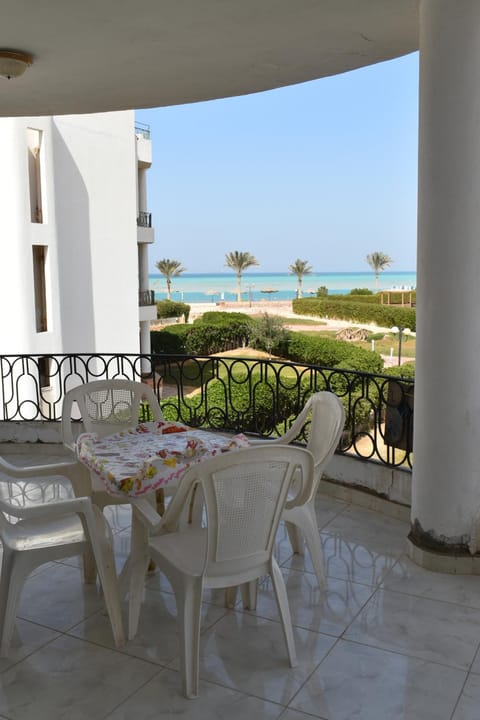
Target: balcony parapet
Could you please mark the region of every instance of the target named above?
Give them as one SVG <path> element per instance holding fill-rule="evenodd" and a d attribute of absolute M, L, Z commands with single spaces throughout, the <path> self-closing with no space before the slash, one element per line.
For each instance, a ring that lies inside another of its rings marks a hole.
<path fill-rule="evenodd" d="M 139 122 L 135 122 L 135 134 L 142 137 L 147 140 L 150 140 L 151 133 L 150 130 L 150 125 L 143 123 Z"/>
<path fill-rule="evenodd" d="M 137 219 L 137 227 L 150 228 L 152 227 L 152 213 L 143 211 L 139 211 Z"/>
<path fill-rule="evenodd" d="M 139 292 L 139 307 L 154 306 L 156 301 L 155 300 L 155 294 L 154 290 L 144 290 Z"/>

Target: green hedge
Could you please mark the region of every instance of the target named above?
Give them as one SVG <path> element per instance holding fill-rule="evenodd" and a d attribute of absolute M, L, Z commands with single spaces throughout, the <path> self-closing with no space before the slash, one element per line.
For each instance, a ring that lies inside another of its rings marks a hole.
<path fill-rule="evenodd" d="M 188 319 L 191 308 L 191 306 L 185 303 L 172 301 L 173 300 L 162 300 L 157 302 L 157 318 L 168 318 L 185 316 L 185 322 L 188 322 Z"/>
<path fill-rule="evenodd" d="M 194 324 L 216 325 L 227 326 L 231 325 L 234 323 L 242 323 L 252 324 L 253 320 L 250 316 L 244 313 L 238 312 L 208 311 L 194 321 Z"/>
<path fill-rule="evenodd" d="M 382 327 L 403 326 L 415 331 L 416 327 L 416 310 L 411 308 L 400 308 L 390 305 L 380 305 L 363 302 L 356 302 L 340 301 L 336 299 L 303 298 L 292 301 L 292 309 L 297 314 L 343 319 L 351 322 L 372 323 Z"/>
<path fill-rule="evenodd" d="M 182 324 L 170 326 L 160 331 L 153 331 L 150 333 L 151 341 L 151 350 L 152 354 L 186 354 L 185 344 L 186 338 L 192 326 Z"/>
<path fill-rule="evenodd" d="M 291 333 L 285 357 L 291 361 L 302 362 L 327 367 L 349 369 L 373 373 L 382 372 L 384 363 L 380 354 L 357 346 L 351 343 L 330 338 L 309 336 L 301 333 Z"/>

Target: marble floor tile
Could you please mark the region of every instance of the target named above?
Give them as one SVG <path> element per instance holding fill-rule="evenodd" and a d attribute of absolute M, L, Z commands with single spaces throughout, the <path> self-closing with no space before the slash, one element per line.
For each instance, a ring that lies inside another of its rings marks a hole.
<path fill-rule="evenodd" d="M 291 707 L 328 720 L 449 720 L 467 674 L 460 670 L 355 643 L 340 640 L 311 676 L 291 703 Z"/>
<path fill-rule="evenodd" d="M 471 674 L 468 677 L 460 696 L 460 698 L 451 720 L 478 720 L 480 716 L 480 676 Z"/>
<path fill-rule="evenodd" d="M 406 539 L 410 528 L 408 523 L 381 514 L 358 506 L 349 505 L 346 510 L 334 517 L 322 530 L 331 535 L 336 535 L 349 543 L 354 543 L 360 545 L 371 552 L 399 556 L 406 550 Z"/>
<path fill-rule="evenodd" d="M 342 580 L 328 578 L 326 592 L 319 589 L 316 575 L 281 568 L 285 579 L 291 615 L 293 624 L 299 627 L 336 636 L 340 636 L 359 612 L 374 592 L 374 588 Z M 273 588 L 270 578 L 259 588 L 256 614 L 277 621 L 279 616 Z"/>
<path fill-rule="evenodd" d="M 108 716 L 108 720 L 150 720 L 179 718 L 185 720 L 244 720 L 249 717 L 253 720 L 276 720 L 284 710 L 282 706 L 241 693 L 206 681 L 202 682 L 200 695 L 197 699 L 187 700 L 181 693 L 181 679 L 178 672 L 168 669 L 162 671 L 113 712 Z"/>
<path fill-rule="evenodd" d="M 281 624 L 248 614 L 231 611 L 204 634 L 200 648 L 200 679 L 213 682 L 274 702 L 286 705 L 335 642 L 335 638 L 298 628 L 294 629 L 298 666 L 290 669 Z M 173 667 L 178 670 L 178 662 L 174 662 Z"/>
<path fill-rule="evenodd" d="M 285 712 L 280 716 L 279 720 L 312 720 L 312 714 L 306 714 L 302 712 L 290 708 L 285 710 Z M 317 717 L 319 716 L 314 716 Z"/>
<path fill-rule="evenodd" d="M 336 578 L 365 584 L 370 586 L 377 585 L 384 579 L 398 560 L 398 553 L 388 554 L 383 551 L 373 551 L 365 547 L 359 542 L 345 540 L 340 533 L 320 532 L 320 537 L 324 554 L 325 572 L 328 577 Z M 283 563 L 282 567 L 288 567 L 312 573 L 313 568 L 308 550 L 305 551 L 304 555 L 294 554 Z"/>
<path fill-rule="evenodd" d="M 17 663 L 46 644 L 50 642 L 59 636 L 58 632 L 34 623 L 32 623 L 17 617 L 14 631 L 8 655 L 8 657 L 0 657 L 0 673 L 9 667 Z"/>
<path fill-rule="evenodd" d="M 348 507 L 348 504 L 342 501 L 327 495 L 317 492 L 315 499 L 315 508 L 318 526 L 319 530 L 322 528 Z"/>
<path fill-rule="evenodd" d="M 0 675 L 0 713 L 12 720 L 100 720 L 159 671 L 157 666 L 71 637 L 61 636 Z"/>
<path fill-rule="evenodd" d="M 166 665 L 179 655 L 176 601 L 173 594 L 164 593 L 146 589 L 141 611 L 137 635 L 118 651 L 153 663 Z M 108 616 L 103 612 L 98 612 L 68 632 L 70 634 L 113 649 L 114 644 Z M 224 616 L 228 611 L 208 603 L 202 603 L 202 633 Z M 125 603 L 125 628 L 128 608 Z"/>
<path fill-rule="evenodd" d="M 81 569 L 58 563 L 54 563 L 43 572 L 29 577 L 24 586 L 17 616 L 56 630 L 64 631 L 104 607 L 103 597 L 96 585 L 86 585 L 83 581 L 83 575 Z"/>
<path fill-rule="evenodd" d="M 406 557 L 402 557 L 382 583 L 382 587 L 388 590 L 410 594 L 432 599 L 445 601 L 480 609 L 480 576 L 432 572 L 418 566 Z"/>
<path fill-rule="evenodd" d="M 387 591 L 378 590 L 345 632 L 345 638 L 380 648 L 395 651 L 426 660 L 445 664 L 465 670 L 469 669 L 480 642 L 480 610 L 439 601 Z"/>

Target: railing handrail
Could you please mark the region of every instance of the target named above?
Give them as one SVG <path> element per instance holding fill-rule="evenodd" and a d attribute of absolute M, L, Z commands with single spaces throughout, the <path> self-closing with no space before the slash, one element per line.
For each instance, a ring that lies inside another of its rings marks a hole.
<path fill-rule="evenodd" d="M 141 135 L 146 139 L 150 139 L 151 134 L 150 125 L 148 124 L 137 121 L 135 121 L 135 132 L 137 135 Z"/>
<path fill-rule="evenodd" d="M 154 389 L 166 414 L 193 426 L 251 433 L 266 437 L 279 435 L 286 431 L 311 394 L 319 390 L 334 391 L 344 404 L 347 420 L 339 451 L 366 460 L 374 460 L 390 467 L 412 466 L 412 442 L 414 381 L 382 375 L 294 362 L 249 358 L 174 354 L 148 355 L 97 353 L 98 354 L 0 355 L 0 421 L 60 420 L 64 394 L 70 387 L 97 379 L 110 378 L 126 378 L 148 382 Z M 239 385 L 244 389 L 238 396 Z"/>

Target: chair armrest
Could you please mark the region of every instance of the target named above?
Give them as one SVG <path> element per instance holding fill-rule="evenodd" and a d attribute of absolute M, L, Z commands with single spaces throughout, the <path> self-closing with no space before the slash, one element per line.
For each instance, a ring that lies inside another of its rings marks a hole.
<path fill-rule="evenodd" d="M 150 530 L 155 531 L 159 529 L 164 519 L 158 513 L 151 503 L 145 498 L 140 498 L 131 499 L 131 506 L 137 511 L 139 518 Z"/>
<path fill-rule="evenodd" d="M 51 502 L 28 506 L 15 506 L 0 500 L 0 510 L 5 513 L 12 516 L 25 519 L 32 519 L 44 517 L 60 516 L 73 513 L 89 514 L 92 506 L 90 497 L 84 497 L 82 498 L 75 498 Z"/>
<path fill-rule="evenodd" d="M 25 478 L 55 476 L 62 475 L 69 478 L 69 472 L 77 470 L 78 464 L 76 460 L 67 460 L 54 463 L 25 466 L 17 466 L 10 463 L 3 458 L 0 458 L 0 472 L 4 472 L 11 477 L 18 478 Z"/>

